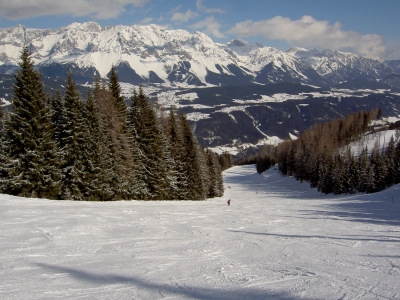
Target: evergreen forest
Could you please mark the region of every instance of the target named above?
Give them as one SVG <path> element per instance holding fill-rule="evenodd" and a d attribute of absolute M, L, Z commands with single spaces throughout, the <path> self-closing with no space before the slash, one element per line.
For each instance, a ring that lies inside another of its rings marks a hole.
<path fill-rule="evenodd" d="M 378 134 L 371 125 L 373 121 L 381 119 L 381 109 L 375 109 L 368 112 L 360 111 L 341 119 L 337 119 L 326 123 L 315 125 L 300 135 L 296 141 L 285 141 L 272 150 L 271 148 L 255 158 L 259 172 L 266 170 L 277 162 L 281 174 L 294 177 L 301 182 L 306 181 L 314 188 L 323 193 L 348 194 L 359 192 L 373 193 L 380 191 L 400 182 L 400 132 L 398 128 L 391 137 L 386 146 L 380 146 L 377 142 L 371 150 L 366 146 L 356 155 L 351 151 L 350 143 L 359 141 L 371 134 Z"/>
<path fill-rule="evenodd" d="M 142 87 L 132 92 L 130 108 L 126 106 L 115 69 L 111 68 L 109 81 L 105 82 L 95 78 L 93 87 L 89 89 L 85 98 L 81 97 L 70 71 L 68 74 L 64 92 L 57 91 L 50 95 L 45 93 L 40 73 L 36 72 L 27 47 L 21 53 L 20 67 L 15 76 L 15 84 L 13 90 L 13 111 L 4 113 L 0 108 L 0 192 L 18 196 L 66 200 L 106 201 L 135 199 L 140 200 L 202 200 L 223 195 L 222 170 L 231 166 L 232 162 L 229 154 L 217 155 L 200 147 L 184 114 L 172 109 L 168 112 L 156 110 L 145 94 Z"/>

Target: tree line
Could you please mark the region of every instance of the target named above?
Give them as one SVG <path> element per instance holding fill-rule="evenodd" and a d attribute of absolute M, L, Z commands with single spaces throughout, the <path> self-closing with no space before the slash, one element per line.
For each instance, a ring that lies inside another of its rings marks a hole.
<path fill-rule="evenodd" d="M 362 111 L 352 114 L 344 118 L 321 124 L 317 124 L 300 135 L 297 140 L 282 142 L 274 150 L 270 149 L 264 152 L 253 159 L 257 165 L 257 169 L 260 173 L 277 163 L 281 174 L 287 176 L 294 176 L 297 180 L 309 182 L 312 187 L 323 193 L 332 193 L 336 194 L 362 192 L 372 193 L 380 191 L 400 182 L 400 131 L 396 129 L 396 134 L 390 138 L 386 147 L 381 147 L 377 142 L 371 150 L 366 145 L 357 156 L 351 150 L 349 144 L 358 141 L 370 131 L 369 124 L 374 120 L 381 118 L 381 109 L 375 109 L 368 112 Z"/>
<path fill-rule="evenodd" d="M 130 108 L 126 106 L 115 69 L 111 68 L 109 82 L 101 81 L 96 78 L 93 87 L 88 90 L 86 99 L 82 99 L 70 71 L 67 79 L 64 96 L 58 90 L 52 95 L 47 95 L 44 91 L 39 72 L 35 70 L 27 48 L 24 48 L 21 54 L 20 68 L 15 75 L 13 102 L 13 112 L 3 113 L 0 107 L 0 192 L 17 196 L 59 199 L 106 201 L 129 199 L 148 200 L 200 200 L 223 195 L 223 185 L 221 167 L 227 168 L 231 162 L 226 156 L 219 156 L 200 147 L 184 114 L 179 114 L 173 109 L 168 113 L 157 111 L 148 99 L 141 87 L 133 91 Z"/>

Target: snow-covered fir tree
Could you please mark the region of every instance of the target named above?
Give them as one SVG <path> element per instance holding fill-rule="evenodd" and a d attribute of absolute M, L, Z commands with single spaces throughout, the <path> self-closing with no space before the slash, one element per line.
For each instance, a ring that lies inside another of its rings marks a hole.
<path fill-rule="evenodd" d="M 61 177 L 60 167 L 61 159 L 59 149 L 56 142 L 52 139 L 54 132 L 54 128 L 51 119 L 52 115 L 50 109 L 46 105 L 46 97 L 44 92 L 43 85 L 40 80 L 40 73 L 34 69 L 27 47 L 25 47 L 21 54 L 20 67 L 15 76 L 15 84 L 13 90 L 13 110 L 7 123 L 6 136 L 8 145 L 7 154 L 7 160 L 2 162 L 2 173 L 7 173 L 6 177 L 1 178 L 1 188 L 3 192 L 15 195 L 30 197 L 39 197 L 56 198 L 60 189 Z"/>
<path fill-rule="evenodd" d="M 87 177 L 89 170 L 91 150 L 88 147 L 87 141 L 86 141 L 88 133 L 86 132 L 87 128 L 85 121 L 82 114 L 84 106 L 80 95 L 70 72 L 69 73 L 67 78 L 66 89 L 64 98 L 65 108 L 65 127 L 63 133 L 62 145 L 63 145 L 64 162 L 62 170 L 63 172 L 63 183 L 60 198 L 65 199 L 84 200 L 84 192 L 87 182 Z"/>
<path fill-rule="evenodd" d="M 187 185 L 188 199 L 195 200 L 205 199 L 205 193 L 204 180 L 202 174 L 201 159 L 198 146 L 193 134 L 193 132 L 184 114 L 181 114 L 179 120 L 180 118 L 180 126 L 182 127 L 183 141 L 185 151 L 184 152 L 184 165 L 185 175 L 187 179 Z"/>
<path fill-rule="evenodd" d="M 182 130 L 177 121 L 176 112 L 175 114 L 174 108 L 170 110 L 168 126 L 170 143 L 171 147 L 171 156 L 174 161 L 176 172 L 177 173 L 176 178 L 177 191 L 176 196 L 175 194 L 176 199 L 186 199 L 189 195 L 187 187 L 188 185 L 187 178 L 185 174 L 184 148 L 182 136 Z"/>
<path fill-rule="evenodd" d="M 135 127 L 137 135 L 137 142 L 141 155 L 142 162 L 145 166 L 145 182 L 146 182 L 149 200 L 158 199 L 171 199 L 171 189 L 175 189 L 176 183 L 176 179 L 173 171 L 175 167 L 170 159 L 169 146 L 158 121 L 153 107 L 146 97 L 142 88 L 139 88 L 139 92 L 135 94 L 137 98 L 131 102 L 138 106 L 133 108 L 136 114 L 133 126 Z"/>
<path fill-rule="evenodd" d="M 16 82 L 14 90 L 14 112 L 5 118 L 0 110 L 0 191 L 16 195 L 57 199 L 103 201 L 126 199 L 155 200 L 177 199 L 182 200 L 202 200 L 206 196 L 213 197 L 223 194 L 221 171 L 215 155 L 211 154 L 207 161 L 196 142 L 193 133 L 184 115 L 177 119 L 173 110 L 169 119 L 160 114 L 150 102 L 140 86 L 138 93 L 134 90 L 132 98 L 132 106 L 128 109 L 121 94 L 121 88 L 114 67 L 110 72 L 110 83 L 95 78 L 93 89 L 89 89 L 86 100 L 82 98 L 73 79 L 71 71 L 68 73 L 64 96 L 57 90 L 54 95 L 48 97 L 44 94 L 40 76 L 34 69 L 26 48 L 21 56 L 21 69 L 16 75 Z"/>

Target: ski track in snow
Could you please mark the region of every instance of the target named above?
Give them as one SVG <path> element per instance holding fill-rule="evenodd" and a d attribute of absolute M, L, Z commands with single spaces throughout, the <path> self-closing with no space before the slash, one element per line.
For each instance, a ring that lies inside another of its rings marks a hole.
<path fill-rule="evenodd" d="M 224 197 L 200 201 L 160 201 L 156 202 L 130 201 L 95 203 L 21 198 L 0 194 L 0 299 L 396 299 L 400 298 L 400 198 L 398 185 L 378 194 L 324 195 L 309 187 L 308 183 L 300 183 L 291 178 L 282 177 L 273 168 L 260 175 L 256 173 L 254 166 L 232 167 L 224 172 L 225 190 Z M 232 199 L 231 206 L 227 206 L 226 199 Z"/>

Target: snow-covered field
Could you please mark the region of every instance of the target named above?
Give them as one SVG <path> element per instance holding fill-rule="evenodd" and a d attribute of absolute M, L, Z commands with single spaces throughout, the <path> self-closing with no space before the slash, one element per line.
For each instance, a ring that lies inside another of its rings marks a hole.
<path fill-rule="evenodd" d="M 226 191 L 224 197 L 197 202 L 189 201 L 174 202 L 170 201 L 148 202 L 132 201 L 96 203 L 31 199 L 0 195 L 0 299 L 400 299 L 400 185 L 377 194 L 323 195 L 291 178 L 281 177 L 273 168 L 261 175 L 257 174 L 254 166 L 232 167 L 224 173 Z M 230 207 L 226 205 L 227 198 L 233 199 Z"/>

